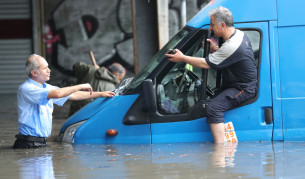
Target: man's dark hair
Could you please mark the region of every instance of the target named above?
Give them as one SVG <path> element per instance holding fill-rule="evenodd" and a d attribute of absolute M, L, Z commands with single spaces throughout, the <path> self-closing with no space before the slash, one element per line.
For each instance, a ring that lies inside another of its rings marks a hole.
<path fill-rule="evenodd" d="M 125 73 L 125 69 L 121 64 L 117 63 L 115 63 L 111 64 L 108 68 L 108 70 L 112 73 L 116 73 L 121 74 Z"/>

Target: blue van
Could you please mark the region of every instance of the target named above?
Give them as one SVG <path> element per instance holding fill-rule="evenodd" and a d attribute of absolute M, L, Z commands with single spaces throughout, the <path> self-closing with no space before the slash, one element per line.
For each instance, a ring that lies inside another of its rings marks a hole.
<path fill-rule="evenodd" d="M 208 55 L 209 45 L 206 40 L 212 35 L 209 29 L 210 18 L 208 14 L 209 10 L 220 6 L 224 6 L 232 11 L 234 19 L 235 27 L 243 31 L 250 38 L 255 56 L 258 72 L 258 91 L 255 97 L 243 103 L 239 106 L 225 113 L 226 122 L 233 123 L 238 141 L 270 141 L 274 140 L 305 141 L 305 76 L 302 75 L 305 68 L 305 58 L 304 52 L 305 30 L 305 0 L 288 1 L 282 0 L 258 0 L 254 1 L 236 0 L 232 1 L 224 0 L 213 0 L 188 22 L 151 60 L 149 64 L 136 76 L 132 79 L 127 79 L 121 87 L 116 90 L 117 95 L 112 98 L 98 98 L 70 117 L 62 127 L 58 140 L 77 144 L 90 143 L 102 144 L 109 143 L 164 143 L 187 142 L 212 142 L 213 138 L 209 126 L 206 122 L 204 108 L 215 95 L 216 91 L 221 88 L 221 72 L 210 69 L 197 68 L 184 63 L 172 63 L 163 55 L 170 49 L 179 48 L 185 55 L 204 57 Z M 108 129 L 115 129 L 118 133 L 113 136 L 107 134 Z M 218 39 L 219 43 L 222 44 L 222 39 Z"/>

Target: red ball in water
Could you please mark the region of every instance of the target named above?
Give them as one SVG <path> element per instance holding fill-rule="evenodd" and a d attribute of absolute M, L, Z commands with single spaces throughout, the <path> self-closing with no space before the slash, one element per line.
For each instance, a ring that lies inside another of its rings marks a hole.
<path fill-rule="evenodd" d="M 108 136 L 116 136 L 118 133 L 119 132 L 115 129 L 108 129 L 106 133 Z"/>

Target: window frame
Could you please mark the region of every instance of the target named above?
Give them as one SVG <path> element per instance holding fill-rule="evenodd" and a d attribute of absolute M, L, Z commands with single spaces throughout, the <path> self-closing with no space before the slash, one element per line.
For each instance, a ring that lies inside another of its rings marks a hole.
<path fill-rule="evenodd" d="M 257 58 L 257 63 L 256 61 L 257 67 L 257 91 L 255 97 L 252 98 L 246 101 L 235 107 L 233 108 L 238 108 L 252 103 L 256 101 L 258 97 L 259 80 L 261 55 L 262 37 L 262 31 L 258 28 L 235 28 L 244 32 L 247 31 L 253 31 L 258 32 L 259 37 L 258 44 L 258 50 L 256 53 L 253 49 L 254 53 L 254 58 Z M 214 69 L 202 69 L 202 74 L 201 81 L 204 81 L 203 85 L 209 85 L 207 84 L 208 74 L 208 70 L 212 70 Z M 180 113 L 176 114 L 166 113 L 160 109 L 160 107 L 158 104 L 157 110 L 159 113 L 165 116 L 176 115 L 186 115 L 191 112 L 192 112 L 192 109 L 189 110 L 188 113 Z M 206 90 L 204 90 L 203 99 L 202 97 L 203 102 L 208 104 L 208 103 L 212 98 L 206 99 L 208 98 L 206 92 Z M 160 84 L 161 83 L 159 74 L 156 78 L 156 86 Z M 186 45 L 188 42 L 189 44 L 192 39 L 189 40 L 184 44 L 181 50 L 183 52 L 188 50 L 182 50 L 186 48 Z M 197 30 L 197 32 L 190 38 L 194 38 L 198 32 Z M 174 66 L 174 64 L 171 68 L 171 69 L 167 69 L 166 72 L 167 72 L 172 69 Z M 220 75 L 218 71 L 216 70 L 213 71 L 215 71 L 218 73 L 216 77 L 217 78 L 219 74 Z M 166 73 L 160 76 L 163 76 L 162 80 L 166 75 Z M 252 49 L 253 47 L 253 41 L 251 41 Z M 158 99 L 156 100 L 160 100 L 159 99 L 158 95 L 156 95 Z M 199 29 L 202 30 L 208 30 L 206 29 Z M 247 35 L 250 40 L 251 40 L 249 36 Z M 256 54 L 257 52 L 257 57 L 255 56 Z M 196 104 L 195 105 L 190 108 L 193 108 Z M 217 82 L 216 80 L 218 79 L 215 79 L 216 83 Z M 205 78 L 205 80 L 202 79 Z M 206 89 L 206 88 L 207 87 L 203 88 Z M 214 98 L 216 96 L 215 94 Z M 184 62 L 179 62 L 182 63 Z M 221 87 L 220 85 L 219 88 Z"/>

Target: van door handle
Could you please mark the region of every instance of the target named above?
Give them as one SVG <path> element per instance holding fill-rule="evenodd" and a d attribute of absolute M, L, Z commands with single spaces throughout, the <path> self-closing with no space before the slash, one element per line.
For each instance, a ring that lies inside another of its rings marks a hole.
<path fill-rule="evenodd" d="M 265 108 L 264 112 L 265 122 L 266 124 L 270 124 L 273 123 L 273 119 L 272 115 L 273 117 L 272 112 L 272 108 Z"/>

